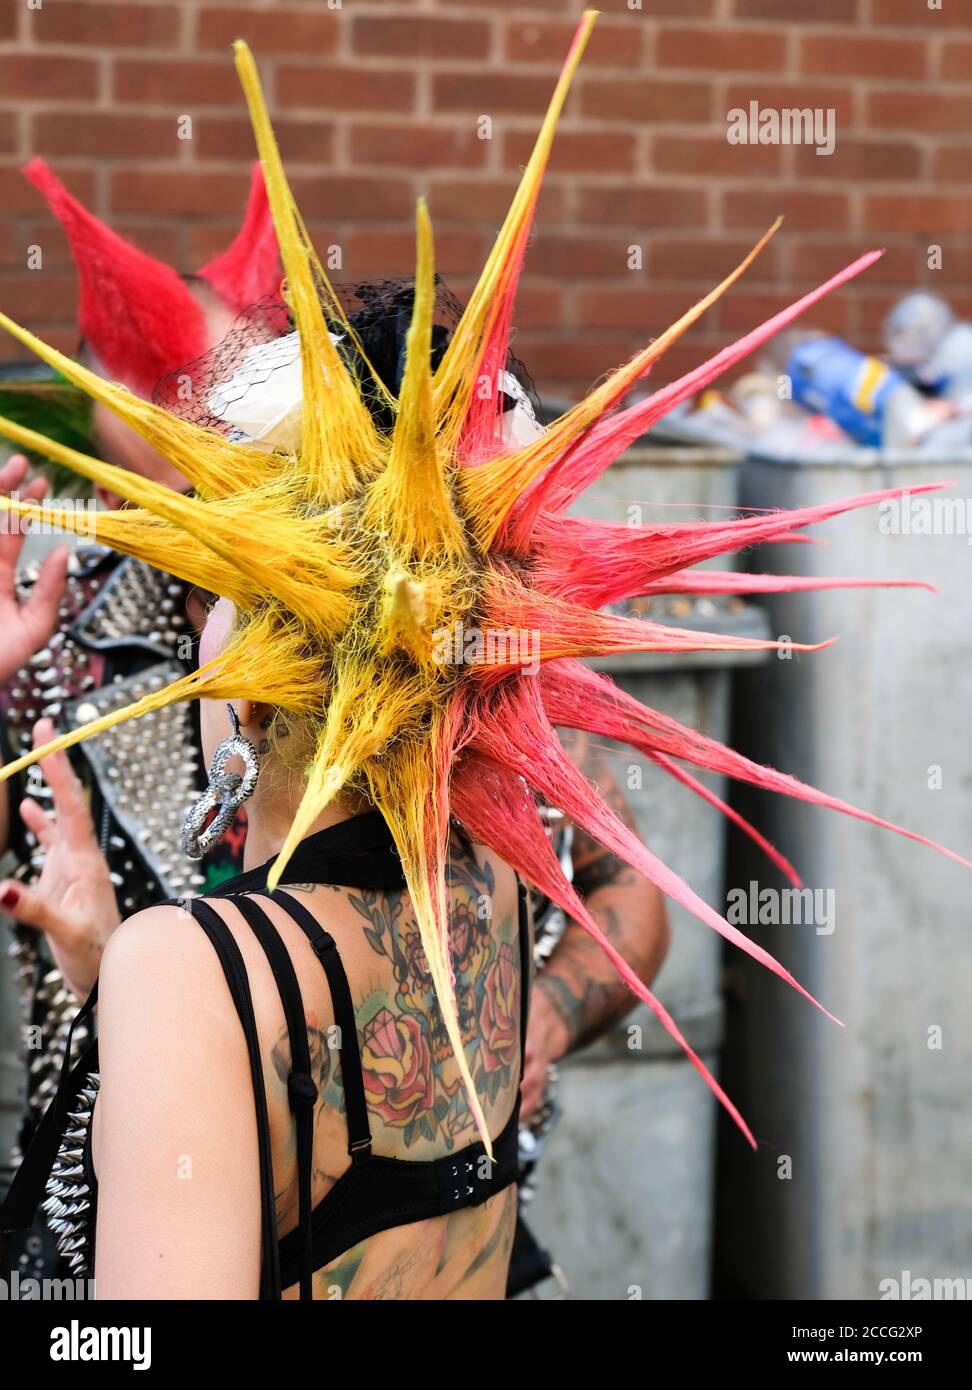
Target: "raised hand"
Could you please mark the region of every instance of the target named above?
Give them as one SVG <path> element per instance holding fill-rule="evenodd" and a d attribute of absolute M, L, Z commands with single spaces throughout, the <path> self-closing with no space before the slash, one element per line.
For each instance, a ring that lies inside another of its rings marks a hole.
<path fill-rule="evenodd" d="M 19 922 L 45 932 L 55 960 L 67 984 L 80 1000 L 86 997 L 97 978 L 104 946 L 121 920 L 106 861 L 99 848 L 85 792 L 64 751 L 45 759 L 39 765 L 53 794 L 54 814 L 50 815 L 29 797 L 19 807 L 24 824 L 36 835 L 46 854 L 40 881 L 32 888 L 9 879 L 0 883 L 0 907 Z M 33 728 L 35 748 L 56 736 L 52 719 L 41 719 Z"/>
<path fill-rule="evenodd" d="M 59 545 L 45 557 L 38 578 L 25 602 L 19 603 L 15 589 L 16 570 L 25 537 L 12 524 L 16 519 L 8 513 L 0 512 L 0 685 L 4 684 L 36 652 L 45 646 L 56 628 L 60 600 L 64 590 L 69 548 Z M 21 486 L 28 470 L 28 460 L 22 455 L 14 455 L 0 469 L 0 494 L 7 495 Z M 20 492 L 21 499 L 29 501 L 41 501 L 47 492 L 46 479 L 34 479 Z"/>

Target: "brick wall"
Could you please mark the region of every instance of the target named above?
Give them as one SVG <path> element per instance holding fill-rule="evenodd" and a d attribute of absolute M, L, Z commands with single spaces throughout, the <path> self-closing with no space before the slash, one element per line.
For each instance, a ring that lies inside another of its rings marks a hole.
<path fill-rule="evenodd" d="M 735 262 L 780 211 L 787 225 L 743 282 L 663 363 L 658 380 L 672 376 L 872 245 L 888 247 L 884 262 L 816 311 L 812 321 L 868 346 L 897 293 L 917 283 L 934 284 L 972 317 L 972 0 L 839 0 L 644 0 L 641 11 L 622 0 L 601 0 L 602 15 L 567 108 L 549 172 L 517 313 L 517 349 L 544 390 L 574 394 L 658 332 Z M 241 34 L 256 50 L 294 189 L 319 244 L 342 246 L 345 278 L 410 272 L 414 197 L 427 191 L 436 228 L 439 266 L 459 293 L 466 291 L 501 219 L 581 6 L 577 0 L 348 0 L 335 10 L 324 0 L 198 0 L 0 0 L 0 304 L 62 347 L 71 348 L 75 289 L 63 238 L 16 169 L 30 154 L 43 154 L 74 192 L 141 245 L 190 270 L 227 240 L 244 202 L 252 145 L 228 45 Z M 807 147 L 727 144 L 726 112 L 755 100 L 763 107 L 833 107 L 838 145 L 828 158 Z M 25 269 L 29 244 L 44 248 L 44 271 Z M 193 139 L 177 139 L 177 118 L 192 115 Z M 942 269 L 927 269 L 928 245 L 943 247 Z M 630 245 L 644 247 L 643 269 L 627 268 Z M 492 119 L 492 139 L 476 136 L 480 117 Z"/>

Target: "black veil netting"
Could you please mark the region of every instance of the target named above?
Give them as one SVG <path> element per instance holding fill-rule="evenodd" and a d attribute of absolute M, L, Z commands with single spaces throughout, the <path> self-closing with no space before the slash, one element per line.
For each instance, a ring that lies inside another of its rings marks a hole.
<path fill-rule="evenodd" d="M 227 385 L 235 379 L 251 349 L 292 335 L 296 329 L 288 304 L 276 294 L 257 302 L 237 318 L 221 342 L 198 358 L 160 379 L 153 394 L 153 402 L 180 418 L 224 434 L 239 435 L 223 416 L 212 411 L 211 399 L 219 387 L 225 403 Z M 414 298 L 414 277 L 404 277 L 371 281 L 348 282 L 332 287 L 362 348 L 383 384 L 397 397 L 404 368 L 406 342 Z M 336 345 L 361 386 L 363 396 L 379 430 L 390 431 L 394 423 L 393 412 L 374 385 L 357 346 L 340 320 L 334 319 L 332 331 L 341 338 Z M 431 357 L 436 368 L 464 310 L 461 303 L 437 274 Z M 292 360 L 292 353 L 276 361 L 271 353 L 254 364 L 251 358 L 240 378 L 240 394 L 265 381 Z M 541 419 L 540 404 L 532 381 L 522 364 L 510 354 L 506 369 L 519 385 L 536 417 Z M 512 409 L 518 402 L 508 391 L 501 391 L 501 410 Z"/>

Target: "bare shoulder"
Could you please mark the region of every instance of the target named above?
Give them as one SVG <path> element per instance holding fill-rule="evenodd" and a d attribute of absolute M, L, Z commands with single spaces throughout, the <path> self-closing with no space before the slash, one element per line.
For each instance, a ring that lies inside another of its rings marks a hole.
<path fill-rule="evenodd" d="M 131 1001 L 150 994 L 156 1002 L 171 998 L 190 1009 L 204 998 L 227 995 L 223 974 L 213 947 L 199 925 L 187 910 L 174 904 L 165 904 L 146 909 L 125 920 L 112 934 L 105 949 L 99 979 L 99 996 L 102 1008 L 120 995 Z"/>

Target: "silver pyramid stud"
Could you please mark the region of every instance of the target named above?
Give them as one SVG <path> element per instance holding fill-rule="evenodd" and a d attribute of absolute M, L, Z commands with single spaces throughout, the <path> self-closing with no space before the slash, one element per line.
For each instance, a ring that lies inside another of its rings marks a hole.
<path fill-rule="evenodd" d="M 86 1271 L 89 1246 L 92 1197 L 84 1161 L 85 1145 L 88 1141 L 93 1104 L 97 1096 L 100 1080 L 98 1073 L 90 1073 L 75 1101 L 76 1108 L 69 1113 L 69 1126 L 63 1138 L 46 1185 L 46 1196 L 41 1205 L 48 1217 L 48 1225 L 55 1238 L 61 1255 L 66 1258 L 72 1273 L 82 1274 Z"/>

